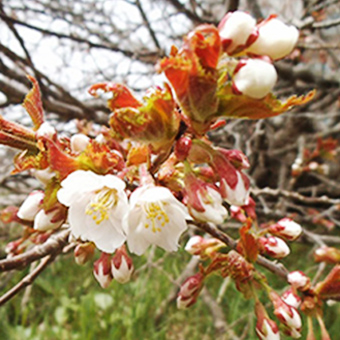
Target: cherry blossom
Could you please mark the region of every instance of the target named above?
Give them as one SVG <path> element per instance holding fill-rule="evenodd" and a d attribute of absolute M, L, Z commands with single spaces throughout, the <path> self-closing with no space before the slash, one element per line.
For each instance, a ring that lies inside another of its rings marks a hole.
<path fill-rule="evenodd" d="M 127 198 L 125 191 L 125 184 L 119 177 L 112 175 L 98 175 L 90 171 L 77 170 L 69 175 L 66 179 L 61 182 L 61 189 L 57 192 L 58 201 L 69 208 L 68 215 L 71 231 L 74 236 L 85 241 L 92 241 L 99 250 L 109 253 L 112 253 L 125 242 L 126 238 L 121 225 L 122 219 L 128 207 Z"/>
<path fill-rule="evenodd" d="M 138 255 L 142 255 L 150 244 L 157 245 L 167 251 L 177 251 L 179 236 L 187 229 L 186 218 L 190 218 L 184 205 L 177 200 L 173 195 L 170 190 L 164 187 L 146 185 L 136 189 L 131 195 L 130 200 L 130 205 L 129 210 L 124 219 L 123 224 L 127 237 L 127 243 L 130 251 Z"/>

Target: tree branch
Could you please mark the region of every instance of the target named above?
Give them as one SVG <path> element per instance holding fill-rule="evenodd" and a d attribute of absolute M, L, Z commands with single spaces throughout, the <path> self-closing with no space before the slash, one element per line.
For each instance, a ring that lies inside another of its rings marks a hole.
<path fill-rule="evenodd" d="M 70 232 L 69 230 L 65 230 L 56 235 L 52 235 L 43 245 L 39 245 L 28 251 L 22 254 L 15 256 L 11 258 L 0 260 L 0 271 L 6 271 L 14 269 L 19 269 L 25 267 L 31 263 L 49 255 L 55 255 L 61 252 L 64 247 L 68 242 Z"/>
<path fill-rule="evenodd" d="M 27 275 L 18 283 L 14 286 L 2 296 L 0 298 L 0 306 L 4 304 L 11 299 L 27 286 L 31 285 L 34 281 L 39 275 L 55 258 L 57 254 L 52 254 L 54 255 L 49 255 L 43 258 L 39 264 L 32 272 Z"/>

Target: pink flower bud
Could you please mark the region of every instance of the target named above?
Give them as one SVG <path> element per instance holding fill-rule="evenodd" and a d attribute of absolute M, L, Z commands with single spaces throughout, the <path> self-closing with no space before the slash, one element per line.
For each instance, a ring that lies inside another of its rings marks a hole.
<path fill-rule="evenodd" d="M 249 59 L 245 60 L 241 60 L 235 70 L 233 77 L 233 86 L 234 92 L 239 94 L 243 94 L 255 99 L 260 99 L 264 97 L 271 92 L 277 80 L 277 74 L 274 66 L 270 63 L 266 61 L 259 59 Z"/>
<path fill-rule="evenodd" d="M 176 143 L 175 145 L 175 149 L 174 151 L 176 156 L 178 160 L 182 161 L 186 159 L 187 158 L 190 151 L 192 144 L 192 139 L 186 136 L 182 136 Z"/>
<path fill-rule="evenodd" d="M 204 276 L 200 273 L 198 273 L 186 279 L 181 286 L 177 299 L 177 307 L 180 309 L 184 309 L 190 306 L 196 302 L 198 295 L 201 290 L 203 286 L 203 282 Z"/>
<path fill-rule="evenodd" d="M 297 335 L 301 330 L 302 324 L 300 315 L 294 307 L 290 306 L 284 302 L 276 292 L 272 291 L 271 293 L 270 291 L 270 299 L 272 300 L 274 307 L 274 313 L 280 321 L 281 322 L 290 329 L 294 331 L 293 333 Z"/>
<path fill-rule="evenodd" d="M 112 280 L 111 263 L 111 255 L 106 253 L 102 252 L 101 256 L 94 264 L 94 268 L 93 273 L 96 279 L 101 286 L 103 288 L 107 288 L 110 284 Z"/>
<path fill-rule="evenodd" d="M 64 221 L 63 219 L 59 219 L 58 217 L 60 213 L 59 209 L 57 209 L 47 212 L 44 211 L 46 210 L 41 209 L 37 214 L 34 219 L 34 223 L 33 227 L 35 230 L 42 231 L 54 230 L 58 228 L 62 225 Z"/>
<path fill-rule="evenodd" d="M 271 236 L 267 238 L 262 237 L 258 240 L 263 247 L 266 254 L 274 258 L 280 259 L 285 257 L 290 254 L 290 250 L 286 243 L 281 239 L 277 237 Z"/>
<path fill-rule="evenodd" d="M 291 53 L 293 49 L 296 44 L 299 37 L 299 32 L 296 27 L 292 26 L 288 26 L 281 21 L 275 18 L 275 16 L 271 16 L 260 24 L 258 26 L 258 37 L 252 45 L 248 48 L 247 52 L 259 55 L 264 55 L 268 56 L 274 60 L 280 59 L 286 56 Z"/>
<path fill-rule="evenodd" d="M 310 278 L 305 275 L 302 271 L 292 271 L 294 272 L 290 272 L 287 277 L 289 283 L 297 289 L 303 291 L 304 291 L 310 288 L 311 285 Z"/>
<path fill-rule="evenodd" d="M 122 247 L 118 249 L 117 249 L 112 259 L 111 267 L 113 278 L 118 282 L 122 284 L 126 283 L 129 281 L 134 270 L 134 268 L 132 260 L 128 255 L 126 252 L 125 246 Z"/>
<path fill-rule="evenodd" d="M 5 248 L 5 252 L 8 254 L 13 254 L 17 253 L 18 249 L 22 244 L 23 240 L 21 239 L 14 241 L 8 243 Z"/>
<path fill-rule="evenodd" d="M 94 254 L 95 249 L 95 245 L 93 243 L 89 242 L 85 243 L 79 243 L 76 247 L 74 251 L 75 260 L 78 265 L 82 265 L 89 261 L 93 256 Z"/>
<path fill-rule="evenodd" d="M 193 255 L 199 256 L 202 260 L 206 258 L 212 253 L 221 248 L 225 246 L 221 241 L 215 238 L 210 238 L 206 239 L 198 235 L 195 235 L 190 238 L 185 247 L 185 250 L 189 253 Z"/>
<path fill-rule="evenodd" d="M 21 219 L 29 221 L 33 221 L 35 217 L 37 214 L 41 209 L 42 202 L 44 198 L 44 192 L 42 191 L 32 191 L 23 203 L 19 209 L 17 216 Z"/>
<path fill-rule="evenodd" d="M 257 302 L 255 306 L 255 311 L 257 319 L 256 328 L 256 333 L 260 340 L 280 340 L 280 335 L 278 327 L 276 323 L 268 317 L 268 315 L 263 305 L 259 302 Z"/>
<path fill-rule="evenodd" d="M 218 27 L 223 47 L 225 51 L 229 54 L 234 54 L 235 50 L 239 50 L 243 48 L 247 45 L 247 41 L 254 31 L 256 24 L 256 20 L 250 15 L 244 12 L 240 11 L 236 11 L 228 14 L 222 19 Z"/>
<path fill-rule="evenodd" d="M 195 235 L 190 238 L 185 247 L 185 250 L 192 255 L 199 255 L 201 251 L 201 249 L 204 244 L 205 239 L 202 237 L 198 235 Z"/>
<path fill-rule="evenodd" d="M 256 333 L 261 340 L 280 340 L 280 334 L 277 326 L 275 322 L 269 319 L 268 320 L 264 320 L 260 328 L 258 324 L 256 327 Z"/>
<path fill-rule="evenodd" d="M 289 218 L 284 218 L 280 220 L 275 224 L 270 226 L 269 228 L 269 232 L 274 235 L 279 236 L 291 241 L 294 240 L 299 237 L 302 231 L 302 230 L 301 226 Z"/>
<path fill-rule="evenodd" d="M 301 303 L 301 299 L 295 292 L 291 287 L 282 294 L 282 300 L 287 304 L 297 309 L 298 308 L 300 307 Z"/>
<path fill-rule="evenodd" d="M 229 150 L 221 148 L 219 148 L 219 150 L 237 169 L 248 169 L 250 166 L 249 160 L 248 159 L 244 153 L 242 151 L 234 149 Z"/>
<path fill-rule="evenodd" d="M 221 178 L 220 185 L 220 189 L 222 197 L 230 204 L 238 206 L 242 206 L 248 204 L 249 194 L 249 179 L 240 171 L 236 170 L 237 181 L 235 186 L 229 185 L 227 178 Z"/>
<path fill-rule="evenodd" d="M 71 150 L 75 153 L 79 153 L 85 150 L 91 139 L 84 134 L 79 133 L 72 136 L 70 140 L 70 144 Z"/>

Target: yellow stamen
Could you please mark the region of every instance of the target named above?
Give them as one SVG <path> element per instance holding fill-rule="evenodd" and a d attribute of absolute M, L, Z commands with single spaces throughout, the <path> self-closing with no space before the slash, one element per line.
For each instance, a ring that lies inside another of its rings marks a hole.
<path fill-rule="evenodd" d="M 167 203 L 163 203 L 159 202 L 160 203 L 146 203 L 144 207 L 144 209 L 146 213 L 146 217 L 150 222 L 150 224 L 149 223 L 145 223 L 145 228 L 147 228 L 151 225 L 152 232 L 156 233 L 161 231 L 161 228 L 158 226 L 164 227 L 168 222 L 169 224 L 169 218 L 165 211 L 164 210 L 164 206 L 168 204 Z"/>
<path fill-rule="evenodd" d="M 92 216 L 92 218 L 98 226 L 102 222 L 109 219 L 109 215 L 110 211 L 116 204 L 118 200 L 117 194 L 117 190 L 115 189 L 104 188 L 97 192 L 91 201 L 88 205 L 85 212 L 88 215 Z"/>

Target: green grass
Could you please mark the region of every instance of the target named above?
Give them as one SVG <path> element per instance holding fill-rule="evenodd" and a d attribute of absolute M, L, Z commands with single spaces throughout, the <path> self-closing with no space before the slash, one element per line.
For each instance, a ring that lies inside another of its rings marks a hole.
<path fill-rule="evenodd" d="M 109 288 L 105 290 L 100 287 L 92 276 L 92 263 L 82 266 L 75 265 L 72 255 L 63 256 L 54 263 L 35 281 L 27 303 L 22 307 L 23 291 L 0 309 L 0 339 L 19 340 L 25 339 L 34 340 L 82 340 L 107 339 L 132 340 L 139 339 L 176 340 L 187 339 L 192 340 L 229 339 L 215 333 L 211 312 L 201 298 L 195 305 L 186 310 L 177 310 L 174 303 L 170 304 L 159 323 L 155 324 L 155 317 L 160 304 L 165 300 L 173 286 L 170 277 L 176 280 L 190 257 L 182 251 L 176 254 L 166 254 L 162 270 L 152 267 L 145 267 L 132 282 L 124 285 L 113 282 Z M 254 333 L 254 320 L 251 315 L 253 303 L 244 299 L 231 282 L 222 298 L 221 303 L 227 323 L 234 324 L 234 332 L 239 335 L 249 326 L 245 339 L 250 340 L 257 339 Z M 335 340 L 339 333 L 339 324 L 335 321 L 340 312 L 339 303 L 326 311 L 326 323 Z M 208 288 L 212 295 L 216 297 L 223 281 L 216 276 L 209 278 Z M 17 272 L 2 293 L 9 288 L 28 272 Z M 147 258 L 134 258 L 136 268 L 143 266 Z M 157 250 L 156 259 L 165 255 L 163 251 Z M 280 280 L 276 280 L 274 286 L 283 288 Z M 298 263 L 304 259 L 298 259 L 292 269 L 296 269 Z"/>

